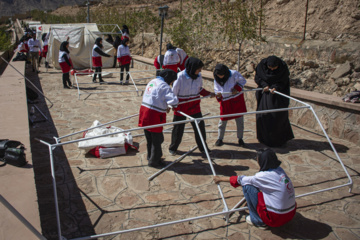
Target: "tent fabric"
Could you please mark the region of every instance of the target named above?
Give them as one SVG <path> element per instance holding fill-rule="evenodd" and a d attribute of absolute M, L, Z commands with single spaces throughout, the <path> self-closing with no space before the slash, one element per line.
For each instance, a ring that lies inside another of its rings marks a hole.
<path fill-rule="evenodd" d="M 51 26 L 51 31 L 49 41 L 49 50 L 46 59 L 49 63 L 53 65 L 56 69 L 60 69 L 60 64 L 59 66 L 58 59 L 59 49 L 62 42 L 67 40 L 69 36 L 69 43 L 70 57 L 75 69 L 92 68 L 92 60 L 91 55 L 93 46 L 96 38 L 101 37 L 100 31 L 95 23 L 91 24 L 45 24 L 41 25 L 42 34 L 49 32 Z M 104 48 L 102 50 L 106 53 L 112 56 L 114 55 L 114 49 L 112 45 L 103 40 L 103 44 Z M 109 68 L 113 66 L 113 57 L 107 58 L 103 57 L 102 61 L 105 68 Z"/>

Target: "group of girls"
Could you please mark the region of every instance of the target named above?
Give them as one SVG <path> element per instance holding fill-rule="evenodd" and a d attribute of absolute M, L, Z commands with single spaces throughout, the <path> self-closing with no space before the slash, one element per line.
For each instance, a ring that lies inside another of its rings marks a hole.
<path fill-rule="evenodd" d="M 185 69 L 177 73 L 170 68 L 160 71 L 157 77 L 148 83 L 145 89 L 139 115 L 139 126 L 144 127 L 166 123 L 166 115 L 170 110 L 169 105 L 174 111 L 173 122 L 182 121 L 188 118 L 202 118 L 200 106 L 200 96 L 206 96 L 215 97 L 220 104 L 220 115 L 240 113 L 247 112 L 242 91 L 246 81 L 240 73 L 222 64 L 216 65 L 214 72 L 214 92 L 207 91 L 203 87 L 201 72 L 204 65 L 200 59 L 189 57 L 185 63 Z M 295 216 L 296 210 L 295 193 L 291 180 L 280 166 L 281 163 L 272 149 L 267 148 L 257 152 L 257 161 L 260 167 L 259 172 L 253 176 L 214 177 L 214 183 L 228 182 L 234 187 L 242 186 L 245 198 L 247 202 L 250 214 L 245 218 L 247 223 L 262 229 L 281 226 L 288 222 Z M 270 56 L 258 64 L 255 80 L 264 90 L 257 94 L 258 104 L 258 110 L 265 110 L 281 104 L 280 107 L 286 107 L 284 101 L 279 102 L 274 92 L 279 91 L 289 93 L 288 79 L 289 75 L 286 64 L 280 59 L 274 56 Z M 276 119 L 278 115 L 257 114 L 257 122 L 261 125 L 256 128 L 266 131 L 267 124 L 273 124 L 274 131 L 270 131 L 271 136 L 258 137 L 259 141 L 269 146 L 280 146 L 293 137 L 292 131 L 283 115 L 280 115 L 281 125 L 277 124 Z M 153 127 L 144 130 L 147 142 L 147 159 L 149 167 L 160 168 L 167 166 L 162 157 L 162 150 L 161 145 L 164 139 L 162 126 Z M 218 139 L 215 145 L 221 147 L 227 121 L 235 118 L 240 147 L 244 145 L 242 138 L 244 121 L 242 116 L 220 118 L 218 129 Z M 191 122 L 195 135 L 195 139 L 200 152 L 211 152 L 206 143 L 206 137 L 204 121 L 198 121 L 199 133 L 195 122 Z M 172 131 L 171 142 L 169 146 L 169 154 L 175 155 L 183 137 L 185 123 L 175 124 Z M 276 131 L 280 131 L 284 136 L 278 136 Z"/>
<path fill-rule="evenodd" d="M 120 85 L 129 83 L 129 69 L 131 58 L 129 47 L 129 30 L 127 26 L 123 24 L 122 34 L 121 38 L 117 35 L 114 42 L 113 40 L 113 45 L 116 50 L 116 55 L 120 68 Z M 70 58 L 69 45 L 69 38 L 61 44 L 59 54 L 59 63 L 63 73 L 63 84 L 64 88 L 71 88 L 71 84 L 69 74 L 70 70 L 74 68 Z M 92 51 L 92 64 L 95 69 L 92 80 L 95 84 L 96 82 L 97 75 L 101 84 L 105 82 L 102 78 L 102 57 L 112 57 L 103 51 L 102 38 L 98 37 L 95 41 Z M 124 70 L 126 70 L 126 79 L 125 83 L 123 82 L 123 78 Z M 109 43 L 109 36 L 107 40 Z"/>

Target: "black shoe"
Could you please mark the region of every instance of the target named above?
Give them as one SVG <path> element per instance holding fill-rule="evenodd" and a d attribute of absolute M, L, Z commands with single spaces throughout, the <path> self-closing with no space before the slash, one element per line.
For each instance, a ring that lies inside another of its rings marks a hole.
<path fill-rule="evenodd" d="M 149 167 L 158 168 L 162 168 L 166 166 L 167 165 L 162 159 L 160 162 L 156 163 L 150 163 L 149 161 L 148 165 Z"/>
<path fill-rule="evenodd" d="M 129 85 L 129 81 L 127 81 L 123 84 L 125 85 Z"/>
<path fill-rule="evenodd" d="M 213 152 L 209 149 L 207 149 L 208 153 L 211 154 Z M 201 153 L 205 154 L 205 150 L 200 150 Z"/>
<path fill-rule="evenodd" d="M 100 80 L 99 81 L 100 84 L 104 84 L 106 82 L 104 81 L 102 79 Z"/>
<path fill-rule="evenodd" d="M 63 88 L 66 89 L 70 89 L 70 87 L 66 85 L 64 85 Z"/>
<path fill-rule="evenodd" d="M 215 146 L 222 146 L 224 144 L 222 140 L 220 139 L 218 139 L 215 144 Z"/>
<path fill-rule="evenodd" d="M 96 83 L 96 79 L 93 79 L 93 83 Z"/>
<path fill-rule="evenodd" d="M 243 140 L 244 139 L 239 139 L 238 143 L 240 147 L 241 145 L 241 147 L 245 146 L 245 144 Z"/>
<path fill-rule="evenodd" d="M 169 152 L 171 156 L 174 156 L 178 153 L 176 151 L 170 150 L 169 151 Z"/>
<path fill-rule="evenodd" d="M 121 79 L 120 81 L 120 85 L 123 85 L 123 81 Z"/>

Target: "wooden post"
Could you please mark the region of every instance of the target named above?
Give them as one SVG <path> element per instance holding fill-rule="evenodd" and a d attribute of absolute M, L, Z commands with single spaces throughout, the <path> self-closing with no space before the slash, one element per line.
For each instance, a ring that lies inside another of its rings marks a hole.
<path fill-rule="evenodd" d="M 260 0 L 260 20 L 259 33 L 260 40 L 261 38 L 262 32 L 261 34 L 262 26 L 262 12 L 263 4 L 262 0 Z"/>
<path fill-rule="evenodd" d="M 303 40 L 305 40 L 306 31 L 307 21 L 308 6 L 309 0 L 307 0 L 306 3 L 306 7 L 305 22 L 303 36 Z"/>

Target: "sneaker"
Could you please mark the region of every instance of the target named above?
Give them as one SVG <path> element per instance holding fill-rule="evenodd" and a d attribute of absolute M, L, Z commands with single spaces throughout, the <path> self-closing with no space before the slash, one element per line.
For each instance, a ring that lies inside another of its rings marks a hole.
<path fill-rule="evenodd" d="M 240 147 L 241 145 L 241 147 L 245 146 L 245 144 L 243 140 L 244 139 L 239 139 L 238 143 Z"/>
<path fill-rule="evenodd" d="M 215 146 L 222 146 L 224 144 L 222 140 L 220 139 L 218 139 L 215 144 Z"/>
<path fill-rule="evenodd" d="M 97 80 L 93 79 L 93 83 L 96 83 L 96 81 Z"/>
<path fill-rule="evenodd" d="M 123 84 L 125 85 L 129 85 L 129 81 L 127 81 Z"/>
<path fill-rule="evenodd" d="M 170 150 L 169 151 L 169 152 L 171 156 L 175 156 L 177 154 L 176 151 Z"/>
<path fill-rule="evenodd" d="M 148 165 L 149 167 L 158 168 L 163 168 L 167 165 L 162 159 L 160 162 L 156 163 L 150 163 L 149 161 Z"/>
<path fill-rule="evenodd" d="M 120 85 L 123 85 L 123 81 L 120 81 Z"/>
<path fill-rule="evenodd" d="M 263 225 L 259 226 L 254 225 L 252 221 L 251 222 L 251 218 L 250 215 L 247 215 L 245 219 L 246 219 L 246 222 L 250 225 L 254 226 L 262 230 L 263 230 L 267 229 L 267 225 Z"/>

